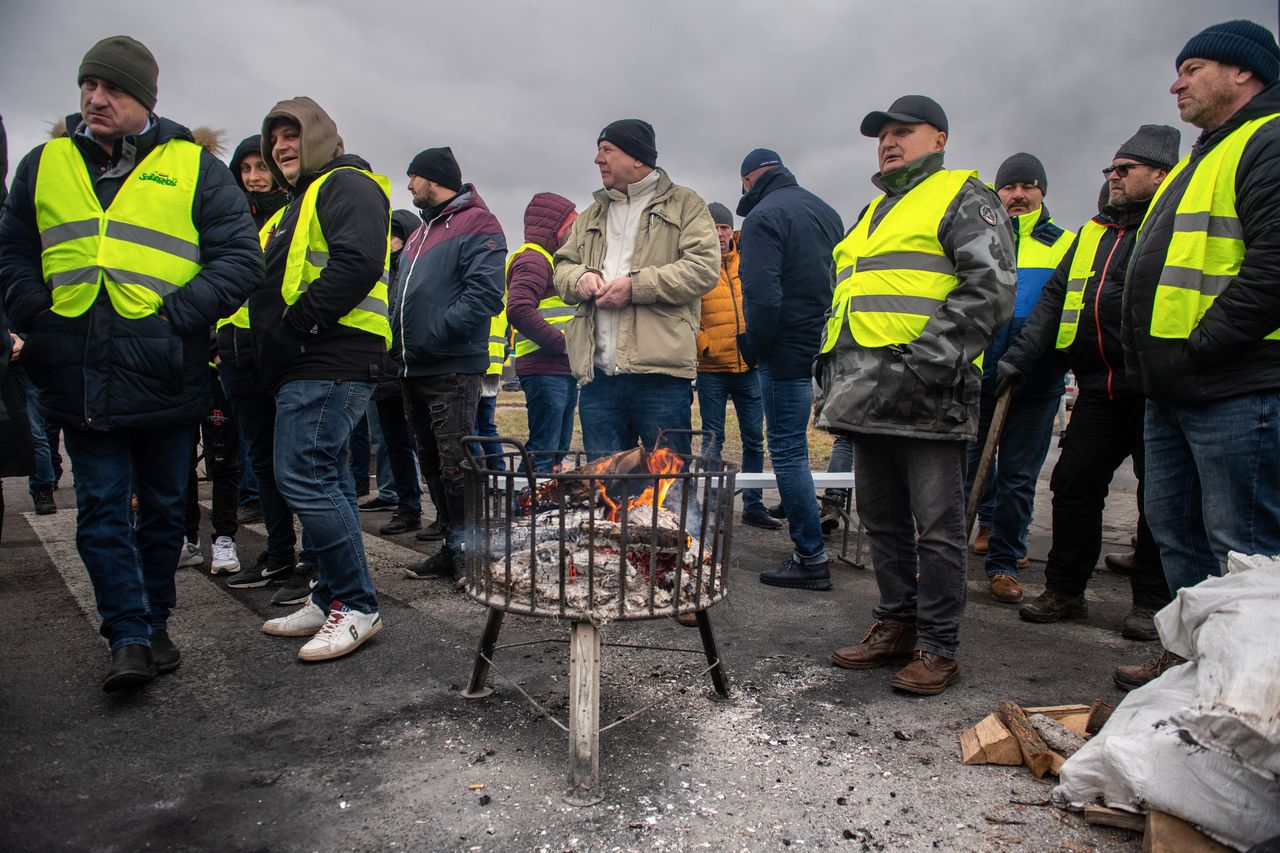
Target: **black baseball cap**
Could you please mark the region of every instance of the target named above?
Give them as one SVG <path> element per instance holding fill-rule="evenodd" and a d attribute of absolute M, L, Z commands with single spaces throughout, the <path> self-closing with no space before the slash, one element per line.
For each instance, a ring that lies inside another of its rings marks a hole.
<path fill-rule="evenodd" d="M 896 121 L 910 124 L 925 123 L 931 124 L 945 133 L 949 133 L 948 121 L 945 112 L 937 102 L 927 96 L 919 95 L 906 95 L 895 100 L 888 110 L 868 113 L 861 122 L 860 131 L 862 135 L 875 138 L 886 123 Z"/>

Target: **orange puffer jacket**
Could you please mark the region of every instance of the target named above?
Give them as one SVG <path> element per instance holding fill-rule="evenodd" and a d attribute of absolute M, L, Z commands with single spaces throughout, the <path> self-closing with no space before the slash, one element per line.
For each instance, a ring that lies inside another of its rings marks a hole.
<path fill-rule="evenodd" d="M 742 292 L 738 269 L 739 265 L 738 239 L 740 232 L 735 232 L 728 251 L 722 254 L 719 280 L 714 290 L 702 296 L 700 328 L 697 339 L 699 372 L 745 372 L 749 369 L 738 350 L 737 336 L 745 332 L 745 319 L 742 306 Z"/>

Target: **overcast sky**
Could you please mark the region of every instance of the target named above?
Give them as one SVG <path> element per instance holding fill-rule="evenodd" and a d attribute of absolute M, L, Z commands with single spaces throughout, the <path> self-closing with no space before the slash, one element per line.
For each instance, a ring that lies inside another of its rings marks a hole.
<path fill-rule="evenodd" d="M 1049 178 L 1048 204 L 1058 223 L 1073 230 L 1095 212 L 1102 168 L 1141 123 L 1168 123 L 1182 130 L 1184 154 L 1197 131 L 1179 122 L 1172 95 L 1173 60 L 1188 38 L 1209 24 L 1242 16 L 1276 29 L 1278 3 L 1187 0 L 1075 0 L 1071 3 L 826 0 L 689 0 L 489 2 L 243 2 L 78 2 L 5 0 L 0 40 L 0 108 L 9 136 L 10 175 L 24 152 L 45 139 L 51 122 L 79 109 L 75 75 L 83 52 L 102 36 L 126 33 L 146 43 L 160 62 L 158 113 L 191 127 L 203 124 L 226 130 L 228 149 L 260 127 L 262 117 L 277 100 L 304 94 L 315 98 L 335 119 L 349 152 L 359 154 L 392 179 L 395 207 L 410 206 L 403 173 L 414 152 L 450 144 L 464 172 L 502 222 L 512 246 L 521 241 L 523 207 L 536 191 L 558 191 L 585 208 L 600 179 L 592 162 L 598 130 L 616 117 L 644 117 L 656 128 L 659 166 L 706 198 L 736 205 L 741 157 L 756 145 L 776 149 L 801 182 L 836 207 L 847 225 L 873 195 L 874 143 L 857 134 L 862 115 L 910 92 L 931 95 L 943 105 L 951 121 L 947 166 L 977 169 L 988 182 L 1005 156 L 1024 149 L 1042 158 Z"/>

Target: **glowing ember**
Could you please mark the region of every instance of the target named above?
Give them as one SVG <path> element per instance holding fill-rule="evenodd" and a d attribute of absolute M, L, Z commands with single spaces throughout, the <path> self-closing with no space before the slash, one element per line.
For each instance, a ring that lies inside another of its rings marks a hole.
<path fill-rule="evenodd" d="M 661 475 L 678 473 L 683 469 L 684 463 L 677 454 L 667 448 L 660 448 L 647 455 L 646 466 L 649 473 Z M 597 481 L 597 491 L 609 509 L 608 517 L 609 521 L 618 521 L 622 514 L 619 504 L 610 497 L 604 484 Z M 654 505 L 654 486 L 649 486 L 637 497 L 629 501 L 626 508 L 629 513 L 634 508 Z M 661 507 L 669 491 L 676 481 L 673 477 L 660 477 L 657 482 L 657 506 Z"/>

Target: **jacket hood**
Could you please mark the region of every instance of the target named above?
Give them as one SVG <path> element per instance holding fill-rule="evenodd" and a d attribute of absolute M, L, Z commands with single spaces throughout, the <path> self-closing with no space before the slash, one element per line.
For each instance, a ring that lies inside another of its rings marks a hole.
<path fill-rule="evenodd" d="M 476 190 L 473 184 L 464 183 L 460 191 L 441 208 L 429 210 L 419 211 L 419 215 L 422 221 L 427 222 L 439 217 L 449 217 L 469 208 L 477 207 L 488 211 L 487 206 Z"/>
<path fill-rule="evenodd" d="M 757 179 L 750 190 L 742 196 L 737 207 L 737 214 L 744 217 L 750 213 L 768 193 L 781 188 L 799 185 L 792 172 L 784 166 L 778 166 L 765 173 Z"/>
<path fill-rule="evenodd" d="M 300 160 L 299 184 L 305 183 L 307 178 L 325 170 L 345 153 L 344 144 L 332 119 L 314 100 L 304 95 L 276 103 L 263 120 L 261 139 L 261 153 L 278 186 L 290 186 L 271 154 L 269 141 L 272 124 L 278 119 L 285 118 L 296 122 L 300 128 L 299 156 Z M 360 168 L 368 168 L 367 163 Z"/>
<path fill-rule="evenodd" d="M 566 220 L 576 209 L 573 202 L 555 193 L 545 192 L 536 194 L 526 208 L 524 215 L 524 241 L 538 244 L 549 252 L 554 253 L 559 247 L 558 233 Z"/>
<path fill-rule="evenodd" d="M 393 236 L 397 236 L 406 241 L 413 232 L 422 224 L 418 215 L 413 211 L 405 209 L 398 209 L 393 211 L 391 218 L 391 231 Z"/>

